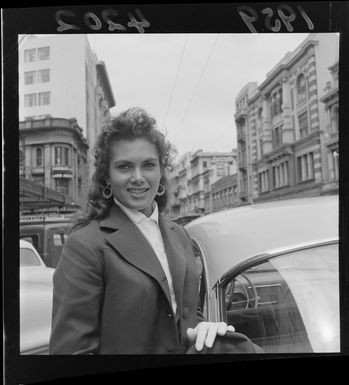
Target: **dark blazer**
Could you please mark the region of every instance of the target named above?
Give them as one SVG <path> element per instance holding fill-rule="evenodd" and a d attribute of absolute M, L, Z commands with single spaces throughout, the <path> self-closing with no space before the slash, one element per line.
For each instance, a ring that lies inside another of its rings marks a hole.
<path fill-rule="evenodd" d="M 163 270 L 151 246 L 137 227 L 118 206 L 114 204 L 108 217 L 100 221 L 93 221 L 86 226 L 72 233 L 67 240 L 53 278 L 54 287 L 53 296 L 52 327 L 50 342 L 50 354 L 146 354 L 185 353 L 189 346 L 186 334 L 187 328 L 196 326 L 203 318 L 197 312 L 199 278 L 190 239 L 181 227 L 159 215 L 159 223 L 171 272 L 177 304 L 177 318 L 173 313 L 167 280 Z"/>

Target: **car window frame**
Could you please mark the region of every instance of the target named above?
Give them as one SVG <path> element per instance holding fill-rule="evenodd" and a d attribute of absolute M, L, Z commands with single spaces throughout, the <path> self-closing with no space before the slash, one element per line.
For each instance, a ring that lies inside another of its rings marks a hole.
<path fill-rule="evenodd" d="M 214 286 L 217 295 L 218 313 L 219 320 L 222 321 L 226 319 L 225 300 L 225 294 L 226 286 L 236 277 L 245 271 L 268 260 L 287 254 L 308 249 L 339 243 L 339 239 L 338 237 L 320 241 L 314 241 L 285 247 L 281 249 L 273 250 L 253 256 L 233 267 L 220 277 Z"/>
<path fill-rule="evenodd" d="M 205 319 L 209 320 L 211 312 L 209 296 L 210 296 L 211 289 L 209 285 L 208 272 L 208 267 L 206 261 L 204 252 L 202 247 L 198 241 L 195 238 L 191 237 L 191 238 L 193 249 L 196 247 L 198 250 L 200 254 L 200 258 L 202 263 L 203 269 L 202 274 L 202 278 L 204 282 L 204 288 L 205 292 L 204 299 L 204 304 L 206 304 L 206 310 L 204 311 L 205 306 L 203 306 L 202 311 L 205 318 Z M 200 285 L 200 289 L 201 291 L 202 286 L 201 282 Z M 199 293 L 199 301 L 200 299 L 200 292 Z"/>

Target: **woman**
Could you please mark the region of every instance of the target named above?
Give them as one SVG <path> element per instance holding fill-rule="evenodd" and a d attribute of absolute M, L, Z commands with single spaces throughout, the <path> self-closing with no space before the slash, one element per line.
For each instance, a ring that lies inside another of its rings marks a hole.
<path fill-rule="evenodd" d="M 50 342 L 50 354 L 122 354 L 185 353 L 194 342 L 197 351 L 201 351 L 204 346 L 211 347 L 217 335 L 225 335 L 227 330 L 234 330 L 223 323 L 204 323 L 201 314 L 197 312 L 198 296 L 198 275 L 190 239 L 182 228 L 158 214 L 166 207 L 167 197 L 165 170 L 170 167 L 171 146 L 156 128 L 156 121 L 140 108 L 133 108 L 117 116 L 100 135 L 96 143 L 94 183 L 86 213 L 75 225 L 64 247 L 60 261 L 54 274 L 54 283 L 52 328 Z"/>

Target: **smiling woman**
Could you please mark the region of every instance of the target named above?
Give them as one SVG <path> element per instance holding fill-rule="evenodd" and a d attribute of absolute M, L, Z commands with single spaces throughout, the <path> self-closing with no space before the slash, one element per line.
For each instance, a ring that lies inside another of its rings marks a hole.
<path fill-rule="evenodd" d="M 171 166 L 171 146 L 156 128 L 156 121 L 140 108 L 132 108 L 112 119 L 99 136 L 95 150 L 95 171 L 92 188 L 86 210 L 76 222 L 72 232 L 66 242 L 54 275 L 52 326 L 50 342 L 50 354 L 149 354 L 184 353 L 193 345 L 191 350 L 201 351 L 205 345 L 211 348 L 218 334 L 222 336 L 235 329 L 224 322 L 205 322 L 198 307 L 199 281 L 198 272 L 190 238 L 182 227 L 170 221 L 160 214 L 167 204 L 167 188 L 165 170 Z"/>

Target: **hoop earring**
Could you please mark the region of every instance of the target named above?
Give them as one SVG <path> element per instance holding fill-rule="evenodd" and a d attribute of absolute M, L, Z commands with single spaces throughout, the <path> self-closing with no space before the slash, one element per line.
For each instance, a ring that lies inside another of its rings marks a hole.
<path fill-rule="evenodd" d="M 102 194 L 105 199 L 109 199 L 113 195 L 110 183 L 108 183 L 104 188 L 102 191 Z"/>
<path fill-rule="evenodd" d="M 158 190 L 156 194 L 157 196 L 161 196 L 165 193 L 166 189 L 164 185 L 160 184 L 159 185 Z"/>

